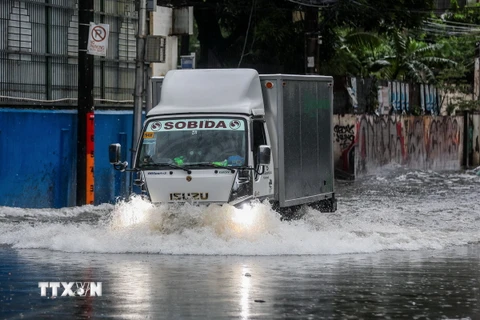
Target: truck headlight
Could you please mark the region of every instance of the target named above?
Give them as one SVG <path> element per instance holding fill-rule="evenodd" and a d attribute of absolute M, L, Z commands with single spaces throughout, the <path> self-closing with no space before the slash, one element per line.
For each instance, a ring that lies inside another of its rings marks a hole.
<path fill-rule="evenodd" d="M 232 215 L 232 220 L 236 223 L 243 226 L 248 227 L 252 225 L 255 219 L 255 215 L 254 212 L 249 204 L 244 204 L 239 208 L 234 208 L 233 217 Z"/>

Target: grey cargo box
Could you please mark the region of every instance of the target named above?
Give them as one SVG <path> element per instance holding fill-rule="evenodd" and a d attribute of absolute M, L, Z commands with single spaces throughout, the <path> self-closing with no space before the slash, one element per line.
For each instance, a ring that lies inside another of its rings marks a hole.
<path fill-rule="evenodd" d="M 276 161 L 274 165 L 275 179 L 275 198 L 281 207 L 287 207 L 332 198 L 334 194 L 333 139 L 333 78 L 327 76 L 274 74 L 272 75 L 260 75 L 265 106 L 267 126 L 270 133 L 273 159 Z"/>

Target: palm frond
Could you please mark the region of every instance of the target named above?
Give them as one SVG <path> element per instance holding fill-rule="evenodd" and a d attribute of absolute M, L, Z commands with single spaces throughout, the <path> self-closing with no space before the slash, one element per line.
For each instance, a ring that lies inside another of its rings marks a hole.
<path fill-rule="evenodd" d="M 373 72 L 378 72 L 383 69 L 390 67 L 392 65 L 389 61 L 381 59 L 380 60 L 376 60 L 370 63 L 369 68 L 370 71 Z"/>
<path fill-rule="evenodd" d="M 446 58 L 436 57 L 430 57 L 426 56 L 428 57 L 423 57 L 419 59 L 418 60 L 422 62 L 427 63 L 430 65 L 435 66 L 433 65 L 442 66 L 456 66 L 457 64 L 458 63 L 454 61 Z"/>
<path fill-rule="evenodd" d="M 358 47 L 365 46 L 370 48 L 374 48 L 379 46 L 383 43 L 382 40 L 377 34 L 369 32 L 355 32 L 348 34 L 344 39 L 347 44 L 355 46 L 360 46 Z"/>
<path fill-rule="evenodd" d="M 394 46 L 398 55 L 398 53 L 403 53 L 407 51 L 408 43 L 408 38 L 403 36 L 400 31 L 397 31 L 393 33 L 393 40 Z"/>
<path fill-rule="evenodd" d="M 428 44 L 428 45 L 420 47 L 418 47 L 415 51 L 415 53 L 419 54 L 430 53 L 438 51 L 443 47 L 443 44 Z"/>

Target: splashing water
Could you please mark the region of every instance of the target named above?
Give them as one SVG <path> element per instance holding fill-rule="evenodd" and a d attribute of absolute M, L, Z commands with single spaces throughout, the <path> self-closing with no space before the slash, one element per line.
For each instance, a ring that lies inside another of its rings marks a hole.
<path fill-rule="evenodd" d="M 439 249 L 454 245 L 480 242 L 480 204 L 478 193 L 480 178 L 476 174 L 411 171 L 400 168 L 396 168 L 353 182 L 337 182 L 339 211 L 332 213 L 321 213 L 308 207 L 302 208 L 303 218 L 293 221 L 282 221 L 280 215 L 267 203 L 255 203 L 240 210 L 228 205 L 193 206 L 188 204 L 175 206 L 169 205 L 155 206 L 137 196 L 113 205 L 87 206 L 58 209 L 28 209 L 0 207 L 0 245 L 7 245 L 16 248 L 38 248 L 71 252 L 187 254 L 214 255 L 266 255 L 363 253 L 384 250 L 400 250 Z"/>

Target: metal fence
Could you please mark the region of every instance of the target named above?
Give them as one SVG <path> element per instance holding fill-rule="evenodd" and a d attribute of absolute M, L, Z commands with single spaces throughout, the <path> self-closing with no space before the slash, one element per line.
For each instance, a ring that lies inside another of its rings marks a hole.
<path fill-rule="evenodd" d="M 392 81 L 370 78 L 342 77 L 335 77 L 334 82 L 334 114 L 345 114 L 349 113 L 358 114 L 375 114 L 379 115 L 396 114 L 418 115 L 422 114 L 439 115 L 446 112 L 443 100 L 446 94 L 441 91 L 433 85 L 416 83 L 411 83 L 396 81 Z"/>
<path fill-rule="evenodd" d="M 0 105 L 25 104 L 41 104 L 47 102 L 56 102 L 63 105 L 74 104 L 77 97 L 78 61 L 78 0 L 0 0 L 0 7 L 0 48 Z M 136 33 L 138 18 L 135 8 L 135 0 L 95 0 L 94 23 L 108 23 L 110 30 L 107 57 L 94 57 L 94 97 L 97 105 L 104 104 L 133 103 L 132 97 L 135 77 Z"/>

